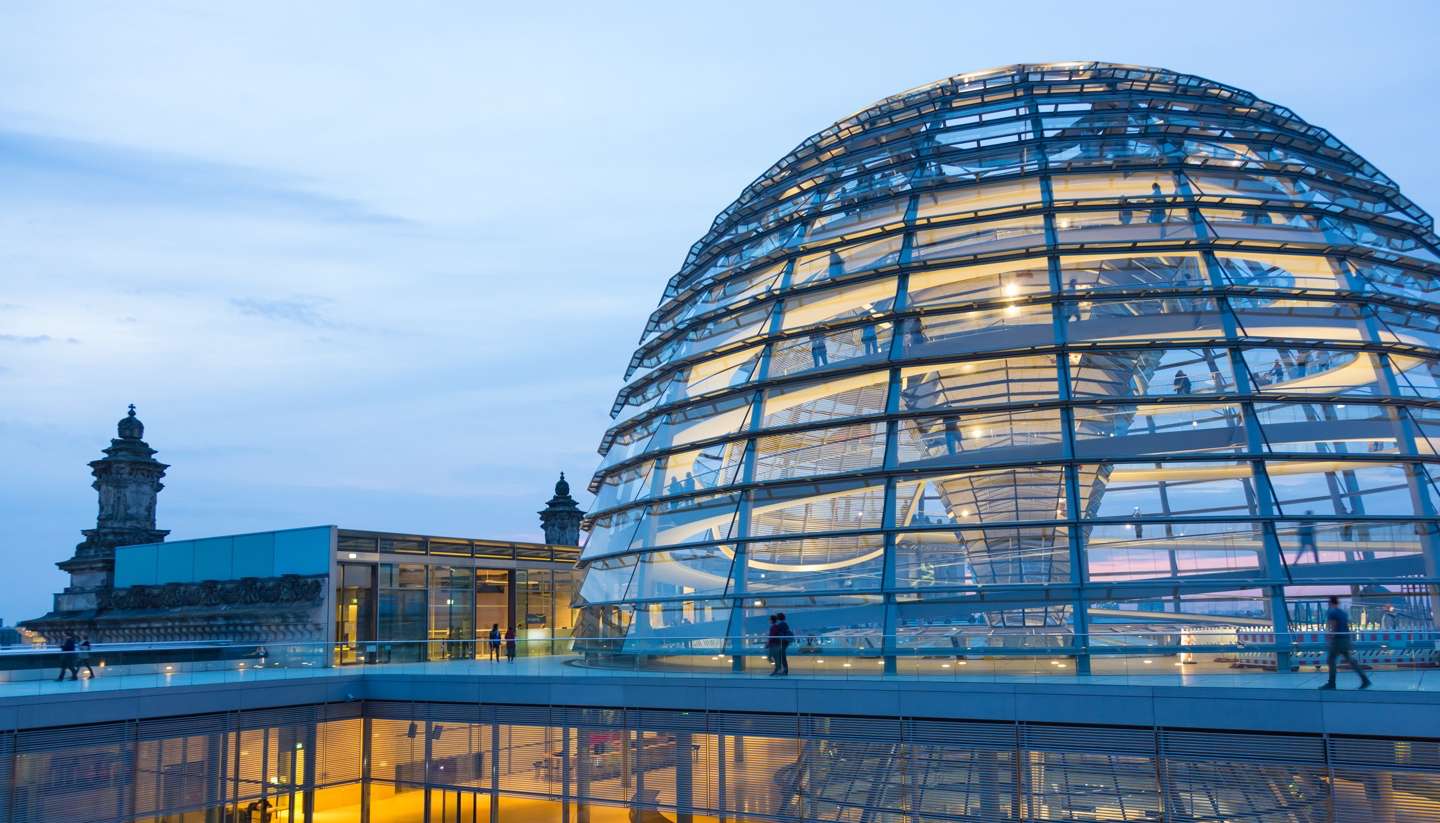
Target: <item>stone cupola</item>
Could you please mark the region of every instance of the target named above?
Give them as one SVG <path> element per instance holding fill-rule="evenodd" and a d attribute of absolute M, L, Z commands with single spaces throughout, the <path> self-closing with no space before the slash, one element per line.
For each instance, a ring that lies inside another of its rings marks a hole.
<path fill-rule="evenodd" d="M 553 545 L 578 546 L 580 524 L 584 514 L 570 493 L 570 488 L 562 471 L 554 489 L 554 495 L 548 502 L 545 509 L 539 512 L 546 543 Z"/>

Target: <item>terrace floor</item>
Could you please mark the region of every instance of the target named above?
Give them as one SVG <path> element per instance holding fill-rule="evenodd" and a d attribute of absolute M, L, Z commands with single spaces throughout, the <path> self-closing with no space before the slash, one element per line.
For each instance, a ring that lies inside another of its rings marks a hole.
<path fill-rule="evenodd" d="M 763 659 L 754 658 L 745 672 L 732 672 L 728 658 L 672 658 L 650 661 L 642 666 L 590 666 L 565 655 L 519 658 L 513 663 L 470 660 L 331 667 L 262 667 L 234 664 L 224 669 L 191 670 L 178 665 L 170 672 L 116 674 L 97 667 L 96 678 L 59 682 L 49 677 L 0 683 L 0 698 L 231 684 L 270 683 L 274 681 L 357 678 L 363 675 L 481 678 L 539 678 L 601 683 L 608 679 L 640 677 L 679 681 L 698 679 L 775 684 Z M 1215 664 L 1181 665 L 1168 656 L 1148 659 L 1096 660 L 1092 674 L 1076 675 L 1070 660 L 1034 660 L 900 661 L 898 672 L 886 675 L 879 661 L 859 658 L 840 660 L 792 659 L 789 680 L 885 683 L 1026 684 L 1289 690 L 1316 689 L 1328 679 L 1324 670 L 1280 673 L 1255 669 L 1233 669 Z M 1374 692 L 1440 692 L 1440 668 L 1370 671 Z M 1359 687 L 1357 675 L 1343 667 L 1337 682 L 1342 691 Z"/>

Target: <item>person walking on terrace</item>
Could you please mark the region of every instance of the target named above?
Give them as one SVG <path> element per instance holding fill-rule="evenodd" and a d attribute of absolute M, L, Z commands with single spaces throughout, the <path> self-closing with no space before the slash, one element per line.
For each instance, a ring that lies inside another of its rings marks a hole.
<path fill-rule="evenodd" d="M 783 676 L 788 675 L 788 662 L 787 649 L 795 637 L 788 624 L 783 613 L 778 613 L 772 617 L 772 623 L 770 629 L 769 644 L 774 667 L 770 676 Z"/>
<path fill-rule="evenodd" d="M 779 676 L 781 667 L 782 649 L 779 637 L 779 614 L 771 614 L 767 640 L 767 656 L 772 664 L 772 670 L 769 676 Z"/>
<path fill-rule="evenodd" d="M 1329 599 L 1329 608 L 1327 614 L 1327 662 L 1329 675 L 1327 683 L 1318 688 L 1336 690 L 1337 657 L 1343 657 L 1360 677 L 1361 681 L 1360 689 L 1369 688 L 1372 684 L 1364 671 L 1354 658 L 1353 653 L 1349 619 L 1346 611 L 1340 607 L 1338 596 L 1331 595 Z"/>
<path fill-rule="evenodd" d="M 60 672 L 57 682 L 63 682 L 68 671 L 74 680 L 78 681 L 78 666 L 76 662 L 77 638 L 73 633 L 66 636 L 61 646 L 61 661 Z"/>
<path fill-rule="evenodd" d="M 490 657 L 493 662 L 499 662 L 502 637 L 502 635 L 497 623 L 495 623 L 489 632 L 488 637 L 488 642 Z"/>
<path fill-rule="evenodd" d="M 505 650 L 507 662 L 514 664 L 516 655 L 516 634 L 514 626 L 510 626 L 507 630 L 504 637 L 505 643 Z"/>

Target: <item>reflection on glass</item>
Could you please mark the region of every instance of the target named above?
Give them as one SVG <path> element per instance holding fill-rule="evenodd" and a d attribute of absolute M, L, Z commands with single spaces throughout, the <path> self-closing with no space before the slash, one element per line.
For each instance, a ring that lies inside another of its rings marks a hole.
<path fill-rule="evenodd" d="M 1357 610 L 1382 609 L 1393 626 L 1434 627 L 1433 592 L 1414 579 L 1440 566 L 1440 411 L 1440 314 L 1431 219 L 1339 141 L 1281 108 L 1203 79 L 1104 64 L 1069 64 L 984 71 L 905 92 L 815 135 L 754 181 L 694 247 L 649 323 L 604 441 L 585 560 L 584 618 L 603 637 L 667 635 L 665 655 L 703 652 L 670 642 L 690 624 L 712 658 L 762 649 L 769 614 L 787 609 L 809 652 L 860 658 L 954 658 L 988 649 L 1041 656 L 1065 648 L 1103 668 L 1106 647 L 1229 647 L 1228 655 L 1176 651 L 1179 665 L 1242 670 L 1260 660 L 1234 651 L 1255 636 L 1313 622 L 1310 604 L 1332 589 Z"/>

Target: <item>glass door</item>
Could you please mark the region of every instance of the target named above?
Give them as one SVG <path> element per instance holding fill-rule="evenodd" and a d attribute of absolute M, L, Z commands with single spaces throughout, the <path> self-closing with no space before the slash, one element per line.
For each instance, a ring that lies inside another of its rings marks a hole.
<path fill-rule="evenodd" d="M 375 637 L 374 614 L 373 566 L 364 564 L 342 564 L 340 565 L 339 584 L 336 594 L 336 648 L 335 659 L 337 664 L 352 664 L 366 661 L 367 650 L 372 654 Z"/>
<path fill-rule="evenodd" d="M 478 657 L 504 657 L 503 640 L 500 648 L 492 648 L 490 636 L 493 627 L 503 637 L 507 630 L 512 624 L 509 607 L 510 571 L 478 568 L 475 572 L 475 630 L 478 643 Z"/>
<path fill-rule="evenodd" d="M 472 600 L 472 579 L 468 569 L 444 566 L 431 566 L 430 571 L 430 585 L 429 660 L 475 659 Z"/>

